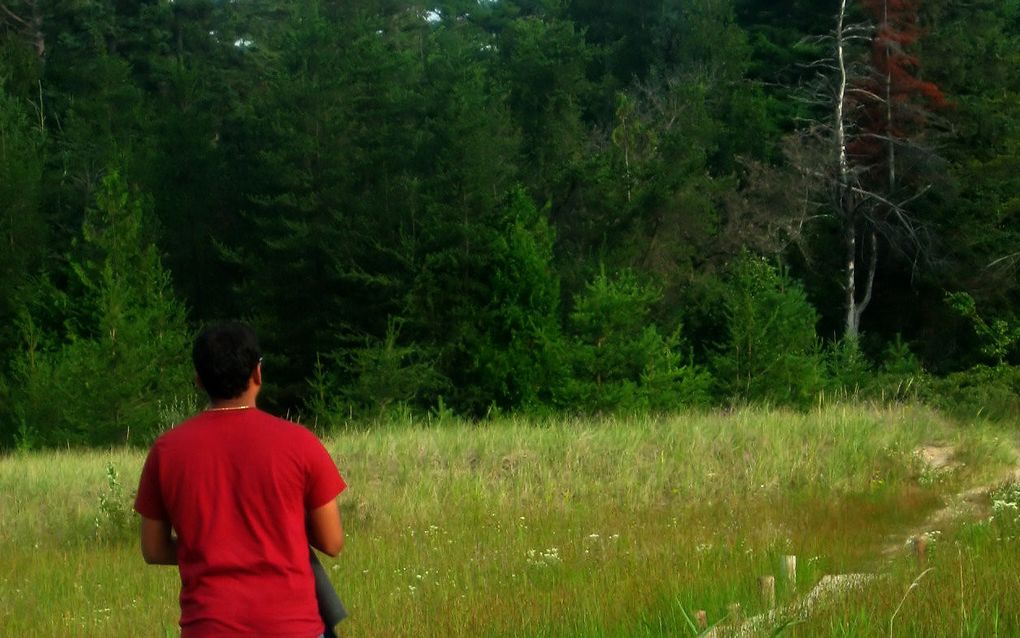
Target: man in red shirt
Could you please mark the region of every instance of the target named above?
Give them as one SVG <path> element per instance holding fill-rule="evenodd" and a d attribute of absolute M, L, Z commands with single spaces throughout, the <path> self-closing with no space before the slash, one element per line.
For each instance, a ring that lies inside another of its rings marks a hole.
<path fill-rule="evenodd" d="M 142 472 L 134 509 L 141 515 L 141 550 L 148 564 L 178 565 L 181 578 L 181 638 L 217 638 L 261 636 L 277 638 L 317 638 L 325 629 L 318 612 L 308 544 L 335 558 L 343 547 L 343 532 L 336 498 L 346 485 L 325 448 L 309 430 L 256 409 L 255 401 L 262 384 L 261 353 L 254 331 L 242 323 L 230 323 L 209 327 L 196 338 L 192 354 L 198 381 L 210 398 L 210 407 L 162 435 L 151 447 Z"/>

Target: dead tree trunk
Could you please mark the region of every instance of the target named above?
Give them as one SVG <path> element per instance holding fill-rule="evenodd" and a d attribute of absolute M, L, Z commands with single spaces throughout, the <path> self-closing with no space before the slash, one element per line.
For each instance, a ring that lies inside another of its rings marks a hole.
<path fill-rule="evenodd" d="M 0 18 L 14 25 L 16 30 L 22 32 L 30 40 L 40 62 L 44 62 L 46 53 L 46 40 L 43 28 L 43 20 L 42 9 L 38 0 L 30 0 L 26 2 L 27 8 L 25 13 L 19 15 L 10 9 L 5 2 L 0 1 Z"/>
<path fill-rule="evenodd" d="M 857 300 L 857 271 L 858 237 L 861 230 L 861 207 L 863 203 L 854 183 L 856 176 L 848 157 L 848 129 L 850 125 L 849 101 L 850 79 L 847 56 L 848 38 L 848 26 L 846 22 L 848 0 L 840 0 L 840 4 L 835 33 L 835 58 L 838 77 L 835 100 L 834 135 L 838 167 L 835 203 L 842 222 L 842 235 L 844 258 L 844 338 L 855 341 L 859 335 L 860 319 L 870 301 L 877 262 L 877 239 L 873 230 L 869 234 L 870 253 L 863 300 Z"/>
<path fill-rule="evenodd" d="M 835 29 L 815 40 L 825 43 L 831 53 L 811 65 L 822 70 L 809 103 L 822 108 L 830 115 L 825 123 L 815 122 L 801 139 L 821 144 L 821 158 L 806 151 L 799 165 L 804 175 L 818 180 L 818 191 L 826 194 L 825 208 L 837 225 L 840 267 L 839 279 L 843 295 L 843 337 L 851 341 L 859 338 L 862 317 L 872 300 L 879 260 L 879 234 L 892 249 L 907 242 L 920 253 L 924 237 L 917 222 L 908 215 L 904 207 L 927 190 L 927 186 L 912 185 L 913 193 L 903 197 L 902 188 L 922 173 L 904 174 L 896 164 L 906 144 L 912 151 L 921 147 L 910 140 L 920 137 L 928 112 L 946 102 L 937 86 L 917 77 L 918 59 L 904 47 L 918 40 L 917 11 L 920 1 L 857 0 L 873 20 L 861 24 L 848 21 L 853 0 L 836 0 Z M 865 62 L 867 46 L 872 50 L 870 64 Z"/>

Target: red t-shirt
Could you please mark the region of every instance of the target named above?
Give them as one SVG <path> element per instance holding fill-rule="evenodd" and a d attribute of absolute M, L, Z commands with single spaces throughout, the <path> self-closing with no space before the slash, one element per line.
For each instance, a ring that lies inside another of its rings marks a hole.
<path fill-rule="evenodd" d="M 347 487 L 330 456 L 312 432 L 253 408 L 240 410 L 203 412 L 162 435 L 153 445 L 144 464 L 134 509 L 146 518 L 169 521 L 177 534 L 177 555 L 182 585 L 180 596 L 182 638 L 261 636 L 277 638 L 314 638 L 325 630 L 318 613 L 305 524 L 307 511 L 321 507 Z"/>

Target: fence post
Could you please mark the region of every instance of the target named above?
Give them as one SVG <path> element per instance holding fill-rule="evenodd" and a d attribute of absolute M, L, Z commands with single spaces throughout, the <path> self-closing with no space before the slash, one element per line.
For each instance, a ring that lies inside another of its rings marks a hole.
<path fill-rule="evenodd" d="M 915 555 L 919 564 L 923 565 L 926 563 L 927 555 L 927 548 L 929 540 L 927 534 L 920 534 L 912 539 L 912 544 Z"/>
<path fill-rule="evenodd" d="M 706 630 L 708 626 L 707 614 L 705 610 L 697 610 L 695 613 L 695 620 L 697 627 L 700 631 Z"/>
<path fill-rule="evenodd" d="M 796 587 L 796 582 L 797 578 L 796 573 L 797 557 L 794 555 L 784 555 L 782 558 L 782 570 L 787 583 L 792 591 Z"/>
<path fill-rule="evenodd" d="M 763 576 L 759 578 L 759 589 L 762 600 L 769 609 L 774 608 L 775 604 L 775 576 Z"/>

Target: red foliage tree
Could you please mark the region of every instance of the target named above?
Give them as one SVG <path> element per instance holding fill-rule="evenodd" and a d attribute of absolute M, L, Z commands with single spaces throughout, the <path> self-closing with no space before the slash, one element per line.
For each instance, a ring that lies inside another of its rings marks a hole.
<path fill-rule="evenodd" d="M 920 0 L 861 0 L 862 7 L 874 19 L 874 33 L 870 45 L 870 62 L 867 73 L 854 80 L 849 77 L 844 57 L 846 44 L 854 30 L 844 24 L 848 0 L 841 0 L 836 42 L 836 49 L 841 79 L 837 108 L 837 149 L 841 152 L 835 201 L 842 221 L 845 273 L 845 337 L 857 339 L 861 316 L 870 303 L 878 264 L 879 236 L 892 244 L 905 240 L 917 251 L 922 250 L 922 232 L 904 209 L 906 203 L 925 190 L 923 185 L 915 183 L 907 197 L 898 180 L 898 159 L 901 164 L 904 150 L 920 151 L 920 141 L 932 113 L 946 105 L 945 97 L 937 85 L 921 78 L 919 58 L 910 51 L 923 34 L 919 21 Z"/>
<path fill-rule="evenodd" d="M 876 27 L 870 50 L 871 72 L 854 91 L 858 108 L 858 134 L 848 146 L 848 152 L 860 166 L 865 167 L 873 186 L 891 200 L 897 187 L 896 156 L 897 147 L 915 140 L 922 135 L 931 113 L 947 106 L 946 98 L 938 85 L 920 78 L 920 59 L 909 50 L 924 34 L 919 22 L 921 0 L 862 0 L 862 7 L 873 17 Z"/>

